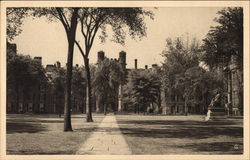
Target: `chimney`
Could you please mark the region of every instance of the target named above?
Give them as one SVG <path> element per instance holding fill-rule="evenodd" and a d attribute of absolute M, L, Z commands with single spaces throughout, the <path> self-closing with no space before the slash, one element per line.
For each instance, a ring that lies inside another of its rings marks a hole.
<path fill-rule="evenodd" d="M 34 60 L 40 62 L 38 63 L 42 65 L 42 57 L 34 57 Z"/>
<path fill-rule="evenodd" d="M 156 64 L 152 64 L 152 68 L 155 68 L 159 65 Z"/>
<path fill-rule="evenodd" d="M 135 64 L 135 69 L 137 69 L 137 59 L 134 60 Z"/>
<path fill-rule="evenodd" d="M 156 64 L 152 64 L 152 68 L 155 72 L 157 69 L 158 65 Z"/>
<path fill-rule="evenodd" d="M 145 69 L 148 69 L 148 65 L 145 65 Z"/>
<path fill-rule="evenodd" d="M 61 68 L 61 64 L 58 60 L 56 63 L 56 67 L 59 68 Z"/>

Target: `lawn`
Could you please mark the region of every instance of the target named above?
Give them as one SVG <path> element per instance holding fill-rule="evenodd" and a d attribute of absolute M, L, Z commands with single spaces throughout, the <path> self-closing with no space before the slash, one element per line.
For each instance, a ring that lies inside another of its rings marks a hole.
<path fill-rule="evenodd" d="M 63 118 L 58 118 L 58 115 L 18 115 L 7 115 L 7 154 L 18 154 L 16 155 L 25 154 L 74 154 L 81 145 L 89 136 L 96 128 L 102 120 L 104 116 L 103 115 L 93 114 L 94 122 L 88 123 L 85 120 L 85 115 L 72 115 L 72 124 L 73 132 L 63 132 Z"/>
<path fill-rule="evenodd" d="M 121 115 L 117 115 L 116 118 L 119 124 L 121 130 L 133 154 L 165 154 L 169 155 L 174 154 L 221 154 L 243 154 L 243 126 L 242 119 L 228 119 L 204 122 L 204 116 L 165 116 Z"/>

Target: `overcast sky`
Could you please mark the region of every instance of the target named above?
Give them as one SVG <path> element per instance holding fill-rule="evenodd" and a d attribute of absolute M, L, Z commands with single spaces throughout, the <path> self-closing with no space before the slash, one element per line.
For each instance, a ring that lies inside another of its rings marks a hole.
<path fill-rule="evenodd" d="M 108 58 L 118 58 L 119 51 L 124 50 L 127 54 L 127 64 L 128 68 L 134 67 L 134 59 L 138 59 L 138 67 L 143 69 L 145 65 L 151 66 L 151 64 L 156 63 L 160 64 L 164 58 L 160 55 L 165 46 L 166 38 L 170 37 L 172 38 L 189 35 L 189 38 L 195 37 L 199 40 L 203 39 L 211 27 L 217 24 L 212 20 L 219 15 L 215 14 L 222 8 L 162 8 L 154 9 L 152 8 L 155 14 L 155 20 L 147 19 L 145 20 L 147 27 L 147 36 L 140 41 L 133 40 L 127 37 L 125 47 L 110 41 L 109 38 L 103 45 L 96 36 L 90 55 L 90 63 L 96 63 L 98 51 L 103 50 Z M 42 61 L 44 66 L 47 64 L 53 64 L 57 61 L 61 62 L 62 66 L 66 65 L 67 55 L 67 42 L 65 32 L 61 23 L 55 22 L 48 23 L 45 18 L 41 18 L 37 19 L 27 18 L 22 26 L 23 32 L 18 36 L 17 36 L 13 42 L 17 44 L 17 48 L 19 53 L 31 55 L 33 57 L 38 56 L 42 56 Z M 75 47 L 74 60 L 74 64 L 83 65 L 83 59 L 77 47 Z"/>

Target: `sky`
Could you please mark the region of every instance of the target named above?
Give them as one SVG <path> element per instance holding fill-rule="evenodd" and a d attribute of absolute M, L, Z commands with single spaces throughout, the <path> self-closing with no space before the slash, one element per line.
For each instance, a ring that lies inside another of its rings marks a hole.
<path fill-rule="evenodd" d="M 134 59 L 138 59 L 138 68 L 142 68 L 146 65 L 150 66 L 155 63 L 160 65 L 164 59 L 161 54 L 165 47 L 167 37 L 168 38 L 174 38 L 182 36 L 187 37 L 188 34 L 189 39 L 196 38 L 201 41 L 206 35 L 210 29 L 210 26 L 218 25 L 212 20 L 219 15 L 215 14 L 223 8 L 208 7 L 182 8 L 171 7 L 173 8 L 146 8 L 153 11 L 155 15 L 154 21 L 148 18 L 145 19 L 147 36 L 142 38 L 141 40 L 134 40 L 127 36 L 124 46 L 110 41 L 112 35 L 111 31 L 108 31 L 108 37 L 105 43 L 101 43 L 97 36 L 92 47 L 90 55 L 90 63 L 96 63 L 97 59 L 97 52 L 101 50 L 105 52 L 105 56 L 109 58 L 118 58 L 119 52 L 123 50 L 127 53 L 127 68 L 134 68 Z M 44 18 L 39 18 L 35 19 L 30 17 L 25 19 L 22 28 L 23 32 L 12 41 L 17 44 L 17 48 L 18 52 L 33 57 L 38 56 L 42 56 L 42 63 L 45 67 L 48 64 L 53 64 L 57 61 L 61 62 L 62 66 L 65 66 L 67 59 L 67 41 L 64 29 L 60 22 L 49 22 Z M 84 65 L 83 58 L 75 45 L 74 58 L 74 64 Z M 77 35 L 77 40 L 82 39 L 79 31 Z"/>

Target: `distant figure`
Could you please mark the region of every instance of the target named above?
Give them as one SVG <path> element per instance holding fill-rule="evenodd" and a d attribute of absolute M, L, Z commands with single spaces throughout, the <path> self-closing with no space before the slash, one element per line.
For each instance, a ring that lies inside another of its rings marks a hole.
<path fill-rule="evenodd" d="M 208 110 L 207 115 L 205 118 L 205 121 L 211 120 L 210 119 L 211 110 Z"/>

